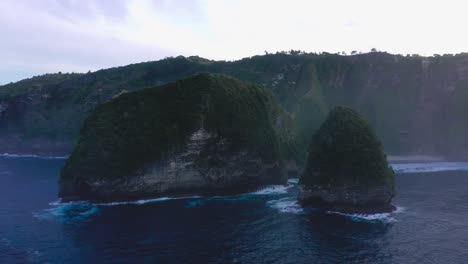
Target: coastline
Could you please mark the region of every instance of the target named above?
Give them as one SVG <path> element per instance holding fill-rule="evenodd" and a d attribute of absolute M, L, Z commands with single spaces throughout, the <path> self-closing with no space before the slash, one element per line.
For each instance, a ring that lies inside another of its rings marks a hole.
<path fill-rule="evenodd" d="M 428 155 L 424 155 L 420 154 L 422 155 L 388 155 L 386 159 L 390 162 L 405 162 L 428 161 L 432 162 L 439 161 L 444 161 L 448 160 L 446 158 L 442 156 Z"/>

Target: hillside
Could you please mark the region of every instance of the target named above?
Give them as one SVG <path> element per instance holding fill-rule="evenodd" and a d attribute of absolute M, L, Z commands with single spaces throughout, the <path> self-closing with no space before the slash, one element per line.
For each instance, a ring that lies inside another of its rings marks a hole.
<path fill-rule="evenodd" d="M 184 78 L 196 72 L 207 72 L 222 73 L 258 84 L 271 90 L 286 110 L 292 113 L 298 123 L 300 135 L 309 135 L 316 130 L 330 109 L 338 105 L 349 105 L 364 115 L 375 129 L 385 148 L 389 154 L 433 154 L 457 156 L 466 156 L 468 143 L 463 136 L 468 132 L 468 124 L 463 116 L 468 107 L 468 55 L 427 57 L 394 55 L 375 52 L 361 55 L 343 56 L 332 54 L 268 54 L 231 62 L 206 60 L 198 57 L 179 57 L 109 69 L 81 75 L 31 89 L 24 89 L 6 96 L 4 90 L 14 86 L 0 87 L 0 152 L 16 152 L 52 154 L 68 154 L 76 141 L 81 126 L 88 115 L 96 106 L 123 93 L 157 85 Z"/>

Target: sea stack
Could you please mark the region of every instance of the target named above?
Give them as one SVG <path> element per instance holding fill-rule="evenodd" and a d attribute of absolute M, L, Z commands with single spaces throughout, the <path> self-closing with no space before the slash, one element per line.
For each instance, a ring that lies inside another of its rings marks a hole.
<path fill-rule="evenodd" d="M 253 85 L 219 74 L 200 73 L 186 79 L 162 86 L 124 94 L 103 105 L 98 106 L 82 127 L 79 141 L 61 173 L 59 196 L 66 200 L 83 200 L 104 201 L 127 200 L 163 196 L 177 196 L 232 193 L 249 191 L 268 184 L 285 184 L 287 180 L 283 162 L 280 154 L 279 137 L 275 127 L 281 117 L 280 108 L 270 92 L 261 87 Z"/>
<path fill-rule="evenodd" d="M 340 106 L 333 109 L 319 129 L 313 136 L 309 149 L 309 154 L 303 174 L 300 179 L 300 191 L 298 199 L 303 205 L 310 205 L 330 210 L 351 213 L 380 213 L 394 210 L 391 201 L 394 195 L 394 173 L 388 163 L 381 144 L 369 124 L 359 113 L 347 107 Z"/>

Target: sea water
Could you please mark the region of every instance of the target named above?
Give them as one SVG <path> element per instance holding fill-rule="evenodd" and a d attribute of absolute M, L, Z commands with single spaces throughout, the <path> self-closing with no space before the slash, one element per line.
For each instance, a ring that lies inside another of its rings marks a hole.
<path fill-rule="evenodd" d="M 57 199 L 59 173 L 65 159 L 59 157 L 47 158 L 28 156 L 2 155 L 0 159 L 0 263 L 466 263 L 468 259 L 468 163 L 427 163 L 395 164 L 397 197 L 393 200 L 398 209 L 394 213 L 368 215 L 350 214 L 302 208 L 296 201 L 298 179 L 291 178 L 285 186 L 268 186 L 255 192 L 229 196 L 202 197 L 198 196 L 172 198 L 166 197 L 132 201 L 94 204 L 86 201 L 63 203 Z"/>

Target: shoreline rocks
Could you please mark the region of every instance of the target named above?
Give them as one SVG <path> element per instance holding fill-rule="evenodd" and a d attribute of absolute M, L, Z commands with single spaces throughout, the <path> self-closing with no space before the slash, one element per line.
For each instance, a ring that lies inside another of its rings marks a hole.
<path fill-rule="evenodd" d="M 358 213 L 362 214 L 387 213 L 396 210 L 396 207 L 391 204 L 391 199 L 393 196 L 393 190 L 384 187 L 380 187 L 364 190 L 357 186 L 351 187 L 352 186 L 338 187 L 339 188 L 318 186 L 308 188 L 303 186 L 299 186 L 299 192 L 298 199 L 303 206 L 310 206 L 332 211 L 337 211 L 345 213 Z"/>

